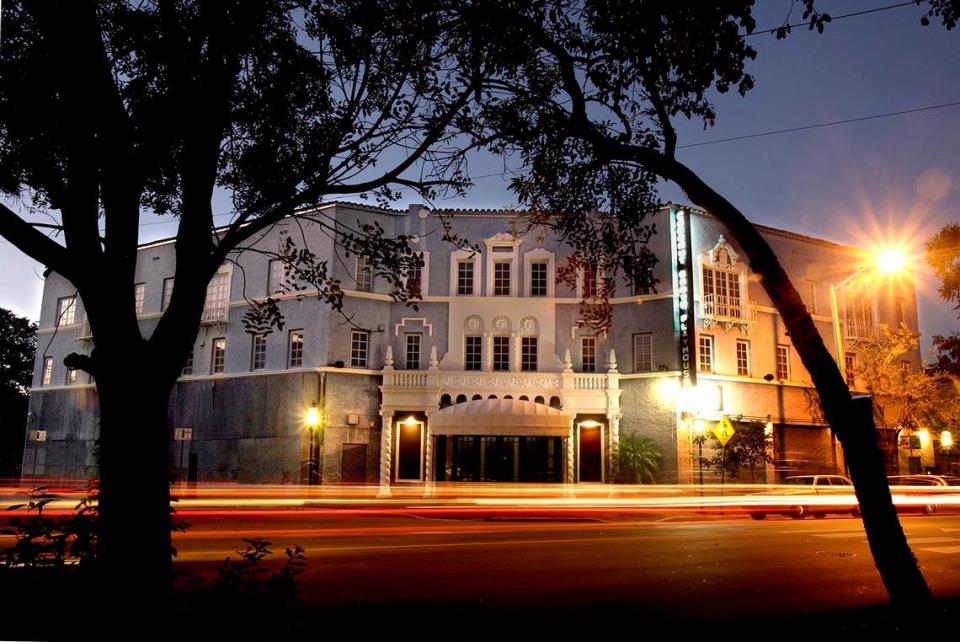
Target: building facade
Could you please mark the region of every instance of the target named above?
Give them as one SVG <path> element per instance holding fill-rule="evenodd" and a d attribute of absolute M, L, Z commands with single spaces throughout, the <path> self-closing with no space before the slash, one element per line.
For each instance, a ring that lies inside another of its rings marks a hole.
<path fill-rule="evenodd" d="M 389 234 L 411 236 L 424 261 L 417 278 L 422 296 L 416 310 L 389 297 L 389 286 L 365 260 L 337 253 L 332 240 L 308 221 L 280 223 L 258 242 L 261 248 L 276 251 L 291 233 L 330 265 L 345 291 L 343 316 L 309 293 L 284 293 L 282 264 L 254 251 L 240 254 L 210 281 L 200 334 L 169 403 L 172 474 L 182 480 L 293 483 L 299 482 L 400 484 L 425 481 L 612 482 L 619 445 L 628 434 L 652 438 L 663 453 L 661 481 L 692 482 L 699 473 L 696 433 L 721 421 L 763 423 L 773 435 L 775 462 L 762 473 L 770 481 L 788 474 L 843 471 L 842 455 L 820 414 L 810 380 L 779 317 L 737 245 L 724 237 L 722 226 L 704 211 L 670 206 L 654 214 L 655 288 L 632 291 L 626 282 L 614 283 L 610 329 L 598 333 L 581 319 L 581 302 L 594 296 L 601 275 L 581 269 L 574 288 L 555 277 L 572 250 L 547 234 L 512 235 L 512 212 L 483 210 L 432 212 L 420 206 L 396 210 L 333 202 L 319 212 L 339 225 L 378 224 Z M 82 304 L 69 282 L 53 273 L 45 283 L 23 467 L 24 475 L 70 478 L 91 476 L 96 472 L 97 397 L 87 374 L 65 369 L 64 356 L 93 348 Z M 837 317 L 848 363 L 856 362 L 855 344 L 883 324 L 917 326 L 916 297 L 910 282 L 862 287 L 848 278 L 862 266 L 864 253 L 854 248 L 777 229 L 760 227 L 802 296 L 828 346 L 835 348 L 833 319 Z M 174 290 L 173 240 L 142 245 L 138 258 L 137 312 L 146 335 L 156 325 Z M 286 323 L 282 331 L 251 336 L 241 322 L 249 299 L 277 298 Z M 440 214 L 480 251 L 457 250 L 442 238 Z M 833 306 L 829 291 L 846 280 Z M 904 367 L 920 368 L 918 353 Z"/>

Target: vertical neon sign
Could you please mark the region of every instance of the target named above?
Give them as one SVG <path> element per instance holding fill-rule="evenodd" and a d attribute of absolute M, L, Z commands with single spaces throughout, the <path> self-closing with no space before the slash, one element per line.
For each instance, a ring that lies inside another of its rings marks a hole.
<path fill-rule="evenodd" d="M 694 307 L 693 292 L 692 251 L 690 239 L 690 217 L 685 211 L 678 209 L 673 210 L 675 236 L 674 259 L 677 278 L 676 308 L 677 312 L 676 325 L 678 332 L 678 353 L 681 376 L 681 384 L 684 388 L 696 385 L 696 334 L 694 330 Z"/>

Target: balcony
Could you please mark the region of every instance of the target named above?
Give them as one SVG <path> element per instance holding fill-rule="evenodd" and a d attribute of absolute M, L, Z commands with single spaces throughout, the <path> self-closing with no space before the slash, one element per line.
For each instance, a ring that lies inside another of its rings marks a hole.
<path fill-rule="evenodd" d="M 879 337 L 879 328 L 869 323 L 858 321 L 846 321 L 843 323 L 844 333 L 846 340 L 855 342 L 860 341 L 876 341 Z"/>
<path fill-rule="evenodd" d="M 721 327 L 726 331 L 736 327 L 744 333 L 748 332 L 751 325 L 757 322 L 756 306 L 751 302 L 745 302 L 741 298 L 714 294 L 703 294 L 702 301 L 701 319 L 704 329 L 710 329 L 716 327 Z"/>
<path fill-rule="evenodd" d="M 226 324 L 228 308 L 224 306 L 223 307 L 209 308 L 204 308 L 201 319 L 201 325 L 217 325 Z"/>

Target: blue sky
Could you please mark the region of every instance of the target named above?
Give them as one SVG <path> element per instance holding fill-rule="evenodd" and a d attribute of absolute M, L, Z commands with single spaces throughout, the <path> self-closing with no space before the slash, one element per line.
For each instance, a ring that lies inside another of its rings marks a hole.
<path fill-rule="evenodd" d="M 945 223 L 960 220 L 960 106 L 818 129 L 682 149 L 677 156 L 756 222 L 855 245 L 905 240 L 917 245 Z M 705 132 L 698 123 L 680 124 L 680 145 L 960 101 L 960 29 L 949 32 L 939 25 L 919 26 L 920 8 L 907 6 L 834 21 L 822 35 L 798 27 L 788 39 L 779 41 L 767 33 L 750 38 L 759 55 L 749 70 L 756 78 L 756 87 L 745 99 L 733 94 L 715 96 L 719 117 L 716 126 Z M 0 305 L 34 319 L 38 318 L 43 270 L 4 241 L 0 241 Z M 926 337 L 960 328 L 956 314 L 937 299 L 935 278 L 921 265 L 916 266 L 921 329 Z M 444 207 L 505 207 L 515 204 L 504 179 L 494 176 L 479 179 L 467 198 L 438 202 Z M 791 5 L 790 0 L 759 0 L 755 13 L 759 29 L 781 24 Z M 898 3 L 894 2 L 820 1 L 817 6 L 834 16 Z M 170 236 L 176 228 L 166 219 L 146 217 L 140 234 L 143 241 Z M 477 158 L 470 167 L 476 175 L 499 172 L 503 162 L 493 158 Z M 668 185 L 661 190 L 664 200 L 686 202 L 681 192 Z M 791 22 L 799 22 L 799 11 L 796 7 Z M 215 211 L 228 210 L 223 202 Z"/>

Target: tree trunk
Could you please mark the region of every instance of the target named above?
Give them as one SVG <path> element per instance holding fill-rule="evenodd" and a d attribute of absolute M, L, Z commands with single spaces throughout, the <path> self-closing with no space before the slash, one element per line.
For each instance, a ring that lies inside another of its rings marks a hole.
<path fill-rule="evenodd" d="M 762 277 L 761 283 L 784 321 L 792 341 L 817 390 L 825 416 L 840 443 L 854 483 L 867 536 L 876 565 L 894 606 L 909 608 L 930 606 L 932 596 L 907 541 L 893 505 L 882 457 L 879 447 L 870 398 L 853 399 L 836 363 L 826 347 L 802 301 L 770 247 L 755 228 L 741 212 L 681 163 L 661 156 L 651 169 L 680 186 L 695 204 L 705 209 L 721 222 L 746 253 L 752 270 Z"/>
<path fill-rule="evenodd" d="M 150 374 L 150 365 L 141 354 L 128 354 L 121 364 L 98 360 L 99 375 L 96 379 L 100 408 L 100 487 L 99 504 L 101 523 L 98 546 L 98 569 L 102 584 L 103 602 L 128 621 L 141 614 L 152 627 L 162 625 L 169 612 L 172 594 L 172 577 L 167 408 L 172 385 Z"/>

